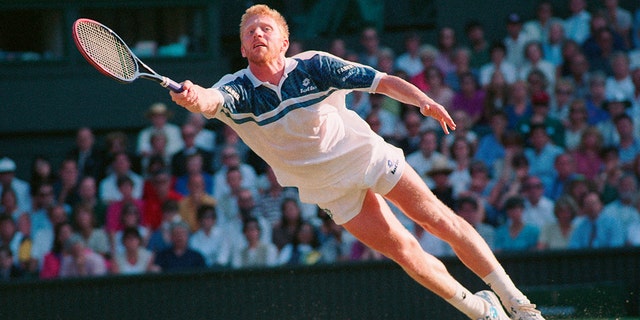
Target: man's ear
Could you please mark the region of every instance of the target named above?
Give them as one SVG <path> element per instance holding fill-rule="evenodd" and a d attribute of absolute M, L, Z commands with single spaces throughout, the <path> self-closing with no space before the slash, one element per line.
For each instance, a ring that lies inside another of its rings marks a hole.
<path fill-rule="evenodd" d="M 241 54 L 243 58 L 247 58 L 246 57 L 245 49 L 241 46 L 240 48 Z"/>
<path fill-rule="evenodd" d="M 283 42 L 283 47 L 282 52 L 286 53 L 289 47 L 289 39 L 284 39 Z"/>

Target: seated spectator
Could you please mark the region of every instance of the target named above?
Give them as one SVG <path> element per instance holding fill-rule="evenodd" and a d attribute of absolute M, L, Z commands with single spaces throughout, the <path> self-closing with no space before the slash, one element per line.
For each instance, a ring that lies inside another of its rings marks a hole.
<path fill-rule="evenodd" d="M 323 263 L 331 263 L 344 261 L 348 261 L 350 258 L 350 250 L 356 238 L 340 225 L 336 224 L 326 212 L 318 207 L 317 212 L 318 218 L 322 222 L 319 228 L 318 236 L 320 243 L 320 250 Z"/>
<path fill-rule="evenodd" d="M 81 127 L 76 132 L 75 145 L 67 154 L 67 158 L 73 159 L 76 161 L 80 178 L 90 176 L 96 179 L 101 179 L 101 171 L 103 164 L 102 154 L 95 144 L 95 137 L 93 131 L 88 127 Z"/>
<path fill-rule="evenodd" d="M 566 79 L 558 79 L 553 90 L 553 94 L 549 95 L 551 96 L 549 116 L 560 121 L 562 125 L 566 128 L 569 123 L 570 104 L 574 101 L 574 87 L 572 82 Z M 584 121 L 586 124 L 586 115 Z M 565 145 L 564 142 L 559 145 Z"/>
<path fill-rule="evenodd" d="M 460 47 L 455 49 L 453 53 L 453 61 L 455 65 L 455 69 L 445 74 L 445 84 L 449 87 L 455 92 L 460 91 L 461 87 L 462 78 L 464 75 L 471 74 L 473 78 L 476 87 L 479 87 L 477 70 L 471 68 L 470 62 L 471 56 L 471 52 L 468 48 L 464 47 Z"/>
<path fill-rule="evenodd" d="M 625 244 L 625 231 L 619 219 L 613 216 L 602 214 L 603 206 L 599 196 L 596 192 L 590 192 L 585 195 L 581 206 L 584 217 L 576 221 L 574 228 L 569 241 L 569 248 L 574 249 L 599 248 L 609 248 L 620 247 Z"/>
<path fill-rule="evenodd" d="M 122 211 L 120 216 L 122 228 L 114 233 L 112 235 L 113 253 L 116 254 L 124 251 L 124 247 L 122 244 L 122 240 L 123 230 L 127 228 L 133 228 L 137 229 L 141 236 L 143 246 L 146 246 L 150 235 L 149 229 L 141 224 L 141 213 L 137 206 L 131 203 L 127 203 L 122 207 Z"/>
<path fill-rule="evenodd" d="M 213 155 L 210 150 L 214 147 L 214 141 L 211 141 L 212 145 L 210 145 L 208 150 L 200 146 L 196 145 L 196 138 L 198 134 L 198 129 L 192 123 L 187 123 L 182 126 L 181 131 L 182 139 L 184 142 L 184 147 L 173 155 L 170 162 L 172 174 L 177 177 L 185 175 L 188 173 L 188 169 L 187 158 L 196 154 L 200 155 L 201 164 L 200 169 L 209 174 L 213 174 Z M 190 117 L 193 118 L 194 116 L 202 118 L 202 115 L 192 113 Z M 203 132 L 201 128 L 201 133 Z"/>
<path fill-rule="evenodd" d="M 146 248 L 154 252 L 158 252 L 169 247 L 170 247 L 170 230 L 171 224 L 182 220 L 182 219 L 179 213 L 178 202 L 171 200 L 167 200 L 162 205 L 162 220 L 159 227 L 152 232 Z"/>
<path fill-rule="evenodd" d="M 497 161 L 504 159 L 505 154 L 505 150 L 502 139 L 504 134 L 507 129 L 508 121 L 507 115 L 502 111 L 496 111 L 490 115 L 489 123 L 491 131 L 480 138 L 478 142 L 476 151 L 474 155 L 474 160 L 480 161 L 489 169 L 491 174 L 495 174 L 500 170 L 496 166 Z"/>
<path fill-rule="evenodd" d="M 247 164 L 241 161 L 240 153 L 235 147 L 231 146 L 222 149 L 221 153 L 223 166 L 214 174 L 214 192 L 213 197 L 218 200 L 222 199 L 226 193 L 230 192 L 230 188 L 227 182 L 227 171 L 231 168 L 236 168 L 240 171 L 242 178 L 242 187 L 253 191 L 257 190 L 257 175 L 254 168 Z"/>
<path fill-rule="evenodd" d="M 119 131 L 108 132 L 105 138 L 105 147 L 103 153 L 103 164 L 101 169 L 99 178 L 96 180 L 101 181 L 106 177 L 114 173 L 114 165 L 116 156 L 123 152 L 127 155 L 132 171 L 138 173 L 142 171 L 139 165 L 140 161 L 138 156 L 128 151 L 129 149 L 128 138 L 125 132 Z"/>
<path fill-rule="evenodd" d="M 602 214 L 613 216 L 619 220 L 624 227 L 640 222 L 640 213 L 636 207 L 636 201 L 639 197 L 638 188 L 638 183 L 633 175 L 622 173 L 614 186 L 616 186 L 616 192 L 617 196 L 615 200 L 609 203 L 604 206 Z"/>
<path fill-rule="evenodd" d="M 79 234 L 88 248 L 106 257 L 110 257 L 111 245 L 108 234 L 106 233 L 104 229 L 96 227 L 95 221 L 95 217 L 91 208 L 83 206 L 77 206 L 74 211 L 74 217 L 73 221 L 75 233 Z"/>
<path fill-rule="evenodd" d="M 569 108 L 568 106 L 569 111 L 565 125 L 565 136 L 564 145 L 567 150 L 572 151 L 576 150 L 579 145 L 581 137 L 585 130 L 589 127 L 588 118 L 588 114 L 585 101 L 581 99 L 576 99 L 571 102 Z"/>
<path fill-rule="evenodd" d="M 603 165 L 603 161 L 601 157 L 601 153 L 603 149 L 603 139 L 599 130 L 594 127 L 588 127 L 583 133 L 580 140 L 580 143 L 573 154 L 576 164 L 576 173 L 582 174 L 588 179 L 592 180 L 601 172 Z"/>
<path fill-rule="evenodd" d="M 12 252 L 8 245 L 0 245 L 0 283 L 3 282 L 23 278 L 24 272 L 18 265 L 14 264 L 14 257 Z"/>
<path fill-rule="evenodd" d="M 172 116 L 171 112 L 164 103 L 154 103 L 149 108 L 146 114 L 147 119 L 149 120 L 151 125 L 145 128 L 138 133 L 137 142 L 137 154 L 144 157 L 150 154 L 152 149 L 150 143 L 151 139 L 150 138 L 154 132 L 163 132 L 166 138 L 166 151 L 167 155 L 173 155 L 184 146 L 180 133 L 180 128 L 176 125 L 169 122 L 169 120 Z"/>
<path fill-rule="evenodd" d="M 21 214 L 31 210 L 31 187 L 27 182 L 16 177 L 15 174 L 17 168 L 15 163 L 11 158 L 5 157 L 0 159 L 0 191 L 9 188 L 13 189 L 16 195 L 18 206 L 17 212 Z"/>
<path fill-rule="evenodd" d="M 226 231 L 221 226 L 217 224 L 217 214 L 215 206 L 204 205 L 197 208 L 197 217 L 200 228 L 190 236 L 189 243 L 189 247 L 201 253 L 205 259 L 207 267 L 215 267 L 226 266 L 229 260 L 231 244 L 227 242 L 230 240 Z"/>
<path fill-rule="evenodd" d="M 525 59 L 524 64 L 519 68 L 518 79 L 526 79 L 533 70 L 538 70 L 543 73 L 548 82 L 546 88 L 542 88 L 548 90 L 555 87 L 556 69 L 552 63 L 544 59 L 542 45 L 539 41 L 533 41 L 525 44 L 524 51 Z"/>
<path fill-rule="evenodd" d="M 447 160 L 447 157 L 438 151 L 438 134 L 433 130 L 427 130 L 422 133 L 419 149 L 411 154 L 407 155 L 406 160 L 428 184 L 431 188 L 433 186 L 433 182 L 427 175 L 427 173 L 436 161 Z"/>
<path fill-rule="evenodd" d="M 555 173 L 552 181 L 549 187 L 545 189 L 545 197 L 555 200 L 564 194 L 568 184 L 572 178 L 572 177 L 576 175 L 576 167 L 575 160 L 571 152 L 565 152 L 560 154 L 555 158 L 554 165 Z"/>
<path fill-rule="evenodd" d="M 135 206 L 139 212 L 143 212 L 144 208 L 144 204 L 143 200 L 135 198 L 133 194 L 134 185 L 133 180 L 126 176 L 122 176 L 117 179 L 118 191 L 122 196 L 122 198 L 109 204 L 107 208 L 105 230 L 111 235 L 123 229 L 122 220 L 121 216 L 124 208 L 131 204 Z"/>
<path fill-rule="evenodd" d="M 617 190 L 619 181 L 624 172 L 621 168 L 618 150 L 614 147 L 607 147 L 602 150 L 601 156 L 603 161 L 603 165 L 601 171 L 594 180 L 601 197 L 603 204 L 609 204 L 618 198 Z"/>
<path fill-rule="evenodd" d="M 499 252 L 508 251 L 530 251 L 535 249 L 537 245 L 539 234 L 539 230 L 535 225 L 526 224 L 523 220 L 523 214 L 525 206 L 524 199 L 517 196 L 508 199 L 505 203 L 504 207 L 508 218 L 506 223 L 496 229 L 495 238 L 495 251 Z"/>
<path fill-rule="evenodd" d="M 425 68 L 425 74 L 428 88 L 425 92 L 428 96 L 438 103 L 444 106 L 450 106 L 454 96 L 454 91 L 447 86 L 444 82 L 444 75 L 441 70 L 434 66 L 433 67 Z"/>
<path fill-rule="evenodd" d="M 79 197 L 78 205 L 86 206 L 91 208 L 94 213 L 95 219 L 96 227 L 105 227 L 107 210 L 107 205 L 103 201 L 98 198 L 97 194 L 97 190 L 96 179 L 92 176 L 85 176 L 80 180 L 79 185 L 78 193 Z"/>
<path fill-rule="evenodd" d="M 301 212 L 295 199 L 285 199 L 281 205 L 281 220 L 273 226 L 272 235 L 272 241 L 276 246 L 279 252 L 286 245 L 293 242 L 297 231 L 303 223 L 304 221 L 301 216 Z"/>
<path fill-rule="evenodd" d="M 288 198 L 299 199 L 298 193 L 296 189 L 291 187 L 284 187 L 278 182 L 273 169 L 269 166 L 266 170 L 265 176 L 268 187 L 262 190 L 256 202 L 257 210 L 257 214 L 268 221 L 273 227 L 281 218 L 282 213 L 281 209 L 281 205 L 284 200 Z"/>
<path fill-rule="evenodd" d="M 30 172 L 30 177 L 28 182 L 31 190 L 35 190 L 41 184 L 52 184 L 57 180 L 56 172 L 54 172 L 53 165 L 49 157 L 39 154 L 34 156 L 31 163 Z"/>
<path fill-rule="evenodd" d="M 589 66 L 589 62 L 584 54 L 578 51 L 570 60 L 562 63 L 564 65 L 568 65 L 568 75 L 562 75 L 573 87 L 573 97 L 580 99 L 587 99 L 590 91 L 590 84 L 592 76 Z"/>
<path fill-rule="evenodd" d="M 499 42 L 496 42 L 491 45 L 490 52 L 490 56 L 491 62 L 483 65 L 480 69 L 479 82 L 482 87 L 487 86 L 491 79 L 493 74 L 498 71 L 502 74 L 507 84 L 511 85 L 517 80 L 517 68 L 511 63 L 506 60 L 507 49 L 503 43 Z"/>
<path fill-rule="evenodd" d="M 77 163 L 72 159 L 64 159 L 62 162 L 58 171 L 58 179 L 53 184 L 55 194 L 57 203 L 63 203 L 73 207 L 76 205 L 79 200 L 78 190 L 79 174 Z"/>
<path fill-rule="evenodd" d="M 201 148 L 206 151 L 212 153 L 216 145 L 216 132 L 205 128 L 206 120 L 204 116 L 200 114 L 194 113 L 190 113 L 187 119 L 185 124 L 190 124 L 195 130 L 195 146 Z M 185 140 L 185 144 L 188 144 Z M 212 166 L 210 170 L 213 170 Z"/>
<path fill-rule="evenodd" d="M 69 238 L 73 235 L 73 229 L 70 222 L 61 222 L 63 223 L 56 224 L 54 228 L 54 238 L 53 245 L 50 251 L 44 256 L 40 270 L 39 277 L 41 279 L 51 279 L 59 277 L 61 264 L 64 253 L 64 245 Z"/>
<path fill-rule="evenodd" d="M 601 72 L 593 72 L 589 78 L 588 92 L 585 96 L 588 116 L 588 121 L 590 125 L 598 125 L 609 118 L 609 115 L 606 109 L 607 103 L 607 98 L 605 89 L 606 75 Z"/>
<path fill-rule="evenodd" d="M 399 70 L 403 71 L 410 77 L 414 76 L 418 74 L 423 70 L 423 66 L 419 56 L 419 51 L 421 43 L 421 38 L 419 34 L 414 32 L 411 32 L 405 36 L 404 41 L 404 47 L 405 51 L 400 54 L 395 60 L 395 67 Z"/>
<path fill-rule="evenodd" d="M 574 224 L 574 220 L 578 213 L 579 208 L 575 202 L 571 197 L 565 195 L 557 199 L 554 205 L 553 213 L 556 219 L 555 221 L 546 223 L 541 229 L 540 235 L 538 241 L 537 248 L 540 250 L 554 250 L 565 249 L 568 247 L 569 239 L 573 230 Z"/>
<path fill-rule="evenodd" d="M 496 209 L 492 205 L 490 201 L 491 192 L 494 187 L 496 182 L 492 179 L 489 170 L 485 164 L 479 161 L 474 160 L 469 167 L 470 183 L 468 189 L 461 192 L 458 196 L 459 198 L 464 197 L 473 197 L 477 201 L 483 216 L 483 222 L 494 221 L 498 214 Z"/>
<path fill-rule="evenodd" d="M 483 117 L 483 111 L 486 94 L 484 90 L 480 88 L 474 76 L 469 72 L 460 75 L 460 90 L 456 92 L 451 102 L 451 110 L 455 111 L 460 110 L 466 112 L 469 118 L 469 128 L 473 128 L 481 124 L 480 122 Z"/>
<path fill-rule="evenodd" d="M 483 108 L 483 115 L 480 121 L 481 124 L 490 124 L 491 115 L 497 112 L 503 112 L 508 103 L 509 103 L 511 86 L 505 81 L 504 76 L 500 71 L 496 71 L 491 76 L 489 83 L 483 87 L 486 93 Z"/>
<path fill-rule="evenodd" d="M 128 155 L 123 152 L 121 152 L 114 155 L 113 163 L 112 164 L 113 172 L 101 180 L 99 187 L 99 196 L 101 200 L 107 203 L 118 201 L 123 199 L 123 196 L 119 190 L 118 181 L 120 177 L 127 176 L 132 182 L 132 190 L 131 197 L 137 199 L 141 200 L 144 182 L 143 178 L 139 175 L 131 170 L 131 161 Z"/>
<path fill-rule="evenodd" d="M 171 162 L 172 155 L 168 154 L 167 147 L 167 137 L 163 131 L 156 131 L 151 134 L 149 144 L 151 149 L 140 157 L 140 164 L 142 177 L 147 178 L 156 170 L 159 168 L 169 167 Z"/>
<path fill-rule="evenodd" d="M 185 167 L 184 174 L 180 175 L 176 177 L 175 182 L 173 186 L 173 190 L 182 196 L 186 196 L 189 195 L 188 183 L 190 175 L 201 175 L 204 181 L 205 185 L 205 192 L 211 195 L 215 194 L 214 189 L 214 178 L 211 174 L 204 170 L 204 167 L 202 155 L 197 153 L 187 156 L 185 163 Z"/>
<path fill-rule="evenodd" d="M 176 222 L 171 224 L 171 247 L 163 250 L 156 254 L 156 263 L 162 272 L 169 272 L 191 270 L 206 267 L 205 259 L 200 253 L 190 248 L 188 245 L 190 229 L 189 225 L 184 222 Z"/>
<path fill-rule="evenodd" d="M 435 66 L 444 74 L 454 71 L 456 66 L 453 61 L 453 56 L 457 43 L 455 31 L 453 28 L 446 26 L 438 30 L 437 48 L 438 50 L 435 62 Z"/>
<path fill-rule="evenodd" d="M 427 81 L 427 76 L 426 69 L 435 66 L 435 61 L 437 54 L 437 49 L 431 45 L 427 44 L 420 47 L 418 54 L 422 63 L 422 71 L 414 76 L 410 77 L 409 81 L 421 90 L 421 91 L 426 92 L 429 88 Z"/>
<path fill-rule="evenodd" d="M 511 89 L 509 93 L 508 103 L 504 109 L 508 119 L 508 129 L 515 130 L 518 128 L 518 124 L 522 121 L 530 118 L 532 111 L 532 107 L 529 100 L 529 90 L 528 85 L 525 81 L 519 80 L 511 84 Z"/>
<path fill-rule="evenodd" d="M 453 172 L 454 168 L 450 160 L 443 161 L 438 161 L 434 162 L 432 168 L 426 173 L 434 183 L 434 185 L 431 190 L 443 203 L 450 207 L 454 207 L 454 192 L 449 176 Z"/>
<path fill-rule="evenodd" d="M 561 21 L 554 21 L 549 24 L 548 28 L 549 28 L 546 34 L 546 39 L 542 40 L 542 47 L 544 59 L 548 61 L 554 66 L 555 70 L 554 71 L 556 75 L 563 63 L 562 49 L 563 45 L 567 40 L 564 31 L 564 27 Z"/>
<path fill-rule="evenodd" d="M 480 205 L 477 199 L 472 196 L 462 196 L 456 200 L 456 213 L 473 226 L 487 243 L 492 250 L 494 249 L 495 239 L 495 231 L 494 227 L 483 222 L 485 217 L 484 210 Z"/>
<path fill-rule="evenodd" d="M 529 162 L 530 166 L 529 173 L 540 178 L 545 189 L 550 187 L 554 177 L 554 170 L 553 166 L 556 157 L 564 152 L 563 148 L 556 145 L 550 140 L 550 136 L 547 132 L 547 127 L 542 124 L 534 124 L 530 127 L 529 140 L 531 147 L 525 148 L 524 152 Z"/>
<path fill-rule="evenodd" d="M 619 94 L 615 94 L 614 96 L 608 96 L 603 107 L 608 113 L 608 118 L 598 123 L 597 126 L 603 137 L 603 146 L 617 146 L 620 142 L 620 138 L 616 127 L 615 120 L 621 115 L 625 114 L 631 106 L 631 101 Z"/>
<path fill-rule="evenodd" d="M 486 38 L 483 25 L 478 20 L 470 20 L 464 25 L 465 34 L 470 45 L 471 49 L 470 66 L 477 71 L 484 65 L 490 61 L 490 47 Z"/>
<path fill-rule="evenodd" d="M 62 259 L 59 274 L 61 278 L 77 277 L 98 276 L 106 275 L 108 271 L 106 262 L 102 256 L 87 248 L 80 235 L 72 235 L 65 241 L 64 248 L 65 254 Z"/>
<path fill-rule="evenodd" d="M 0 197 L 0 214 L 10 216 L 15 219 L 16 219 L 24 213 L 19 211 L 17 200 L 17 196 L 15 192 L 12 188 L 6 188 L 1 191 Z"/>
<path fill-rule="evenodd" d="M 179 211 L 182 220 L 190 226 L 190 232 L 193 232 L 198 229 L 197 212 L 198 208 L 203 205 L 216 206 L 217 201 L 206 192 L 204 179 L 202 175 L 195 175 L 189 176 L 189 181 L 187 186 L 190 194 L 178 201 Z"/>
<path fill-rule="evenodd" d="M 182 199 L 182 195 L 175 191 L 171 187 L 172 181 L 172 177 L 167 168 L 154 172 L 150 178 L 146 181 L 143 196 L 144 206 L 142 212 L 142 224 L 152 230 L 157 229 L 161 223 L 162 219 L 162 205 L 167 201 L 178 201 Z"/>
<path fill-rule="evenodd" d="M 610 97 L 619 94 L 626 99 L 631 100 L 635 98 L 635 90 L 631 75 L 630 59 L 627 53 L 618 51 L 612 54 L 611 59 L 611 66 L 613 73 L 611 76 L 607 77 L 605 84 L 605 94 Z"/>
<path fill-rule="evenodd" d="M 144 248 L 141 235 L 136 228 L 127 228 L 123 230 L 122 240 L 122 244 L 125 249 L 124 251 L 116 254 L 114 258 L 113 273 L 118 274 L 140 274 L 159 271 L 159 267 L 154 264 L 154 253 Z"/>
<path fill-rule="evenodd" d="M 545 186 L 539 177 L 530 174 L 525 180 L 524 190 L 525 206 L 522 219 L 526 225 L 532 225 L 540 229 L 547 224 L 555 221 L 555 217 L 553 215 L 553 210 L 554 202 L 550 199 L 544 196 L 545 190 Z"/>
<path fill-rule="evenodd" d="M 471 182 L 470 167 L 472 163 L 473 149 L 472 144 L 465 139 L 459 139 L 454 140 L 451 150 L 452 168 L 453 170 L 449 177 L 453 191 L 454 198 L 457 198 L 462 193 L 466 192 L 470 188 Z"/>
<path fill-rule="evenodd" d="M 418 150 L 421 136 L 420 134 L 423 117 L 415 108 L 405 108 L 405 111 L 402 116 L 403 122 L 403 132 L 397 142 L 397 146 L 403 150 L 405 155 L 410 154 Z"/>
<path fill-rule="evenodd" d="M 276 266 L 278 262 L 278 250 L 274 244 L 270 242 L 265 242 L 261 240 L 263 238 L 261 234 L 261 225 L 256 219 L 250 218 L 243 223 L 242 231 L 246 240 L 246 245 L 240 246 L 235 246 L 232 256 L 231 266 L 236 269 L 240 268 L 261 267 L 267 267 Z"/>
<path fill-rule="evenodd" d="M 615 118 L 614 121 L 619 138 L 619 142 L 616 146 L 619 156 L 621 168 L 625 170 L 630 170 L 634 160 L 640 153 L 640 139 L 634 135 L 634 123 L 632 118 L 628 114 L 624 113 Z"/>
<path fill-rule="evenodd" d="M 316 230 L 311 224 L 304 222 L 300 226 L 295 235 L 294 240 L 286 245 L 280 250 L 278 260 L 278 265 L 312 265 L 321 260 L 321 251 L 319 251 L 319 243 Z"/>

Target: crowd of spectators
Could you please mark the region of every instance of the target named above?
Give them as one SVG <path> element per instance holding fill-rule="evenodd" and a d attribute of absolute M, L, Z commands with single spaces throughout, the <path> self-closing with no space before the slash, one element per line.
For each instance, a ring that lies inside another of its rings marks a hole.
<path fill-rule="evenodd" d="M 376 28 L 363 29 L 359 43 L 349 43 L 337 37 L 326 50 L 338 57 L 367 65 L 410 81 L 450 111 L 459 128 L 450 135 L 443 135 L 436 122 L 419 114 L 418 109 L 377 94 L 351 92 L 346 105 L 367 121 L 373 130 L 404 151 L 407 159 L 439 198 L 472 224 L 496 252 L 640 246 L 640 9 L 633 13 L 619 7 L 616 0 L 602 0 L 602 6 L 588 11 L 584 0 L 567 0 L 570 17 L 556 18 L 552 2 L 540 1 L 534 20 L 524 21 L 516 12 L 505 17 L 506 38 L 490 44 L 479 21 L 467 21 L 463 36 L 446 26 L 439 28 L 436 45 L 425 44 L 417 33 L 407 34 L 403 51 L 397 54 L 381 42 Z M 140 131 L 134 145 L 122 131 L 107 133 L 103 146 L 98 144 L 90 127 L 78 128 L 75 145 L 58 166 L 42 155 L 33 159 L 29 177 L 16 177 L 17 164 L 7 156 L 0 159 L 0 278 L 5 279 L 28 277 L 45 279 L 68 277 L 165 272 L 198 268 L 216 269 L 302 265 L 385 258 L 358 242 L 316 205 L 301 203 L 296 188 L 280 186 L 272 170 L 226 126 L 211 131 L 202 115 L 192 114 L 181 124 L 173 123 L 169 106 L 157 102 L 148 108 L 149 126 Z M 453 255 L 452 248 L 403 217 L 399 218 L 428 252 L 440 256 Z M 290 57 L 306 46 L 301 42 L 291 46 Z"/>

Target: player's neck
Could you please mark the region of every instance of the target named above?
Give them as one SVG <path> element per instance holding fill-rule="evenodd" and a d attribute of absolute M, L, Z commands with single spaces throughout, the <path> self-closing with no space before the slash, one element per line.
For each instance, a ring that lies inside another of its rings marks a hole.
<path fill-rule="evenodd" d="M 262 62 L 250 62 L 249 67 L 254 76 L 261 81 L 270 83 L 274 85 L 279 85 L 281 79 L 284 74 L 285 64 L 285 57 L 281 57 L 270 61 Z"/>

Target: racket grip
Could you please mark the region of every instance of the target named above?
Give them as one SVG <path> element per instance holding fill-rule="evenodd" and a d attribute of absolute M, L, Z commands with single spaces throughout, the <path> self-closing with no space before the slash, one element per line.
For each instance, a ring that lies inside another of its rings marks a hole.
<path fill-rule="evenodd" d="M 163 80 L 162 86 L 163 86 L 171 90 L 176 93 L 179 93 L 183 91 L 184 90 L 181 84 L 178 83 L 166 77 L 163 77 L 164 82 Z"/>

